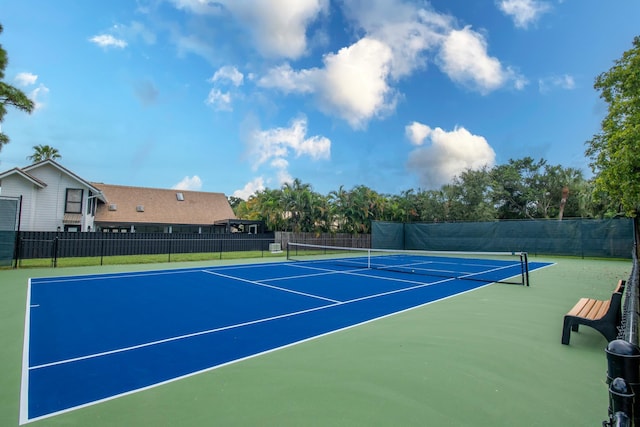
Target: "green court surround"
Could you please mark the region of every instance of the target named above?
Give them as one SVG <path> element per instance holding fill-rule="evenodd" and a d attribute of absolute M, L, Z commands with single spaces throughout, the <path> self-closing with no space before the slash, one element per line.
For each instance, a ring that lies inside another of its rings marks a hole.
<path fill-rule="evenodd" d="M 553 426 L 558 425 L 599 426 L 607 417 L 608 399 L 604 337 L 585 326 L 572 335 L 570 346 L 560 344 L 562 317 L 580 297 L 608 298 L 618 279 L 627 279 L 631 270 L 631 261 L 533 257 L 537 261 L 552 261 L 558 264 L 532 273 L 531 287 L 497 284 L 482 289 L 178 381 L 29 424 L 35 426 L 260 426 Z M 0 367 L 0 426 L 18 426 L 20 386 L 27 277 L 69 275 L 167 268 L 168 264 L 75 268 L 0 270 Z M 170 268 L 215 264 L 207 263 L 169 264 Z"/>

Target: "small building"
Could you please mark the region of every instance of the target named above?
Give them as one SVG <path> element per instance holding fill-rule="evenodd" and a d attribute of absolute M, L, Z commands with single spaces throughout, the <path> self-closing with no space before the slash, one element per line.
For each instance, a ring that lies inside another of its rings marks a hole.
<path fill-rule="evenodd" d="M 224 219 L 226 220 L 217 221 L 214 225 L 225 233 L 238 233 L 259 234 L 266 233 L 265 225 L 264 221 L 254 220 L 232 219 Z"/>

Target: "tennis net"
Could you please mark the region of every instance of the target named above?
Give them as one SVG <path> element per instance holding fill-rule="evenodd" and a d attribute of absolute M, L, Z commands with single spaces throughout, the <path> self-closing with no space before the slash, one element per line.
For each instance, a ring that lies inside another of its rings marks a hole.
<path fill-rule="evenodd" d="M 479 252 L 395 250 L 340 247 L 289 242 L 287 246 L 287 260 L 291 261 L 312 263 L 317 268 L 369 269 L 428 276 L 480 281 L 490 283 L 505 283 L 529 286 L 529 278 L 528 257 L 526 252 Z"/>

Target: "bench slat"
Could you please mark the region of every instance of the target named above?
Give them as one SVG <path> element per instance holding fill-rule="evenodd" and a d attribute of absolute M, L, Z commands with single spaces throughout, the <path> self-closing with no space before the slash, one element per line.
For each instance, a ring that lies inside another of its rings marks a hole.
<path fill-rule="evenodd" d="M 590 299 L 580 312 L 578 313 L 578 317 L 581 317 L 593 320 L 597 319 L 602 316 L 598 315 L 605 304 L 608 306 L 605 301 Z"/>
<path fill-rule="evenodd" d="M 583 302 L 575 315 L 577 317 L 590 318 L 589 315 L 593 310 L 597 310 L 599 307 L 598 300 L 592 299 L 584 299 L 587 300 Z"/>
<path fill-rule="evenodd" d="M 598 319 L 604 317 L 604 316 L 607 312 L 609 309 L 610 304 L 610 300 L 606 301 L 603 301 L 603 304 L 601 304 L 600 308 L 595 315 L 594 319 Z"/>
<path fill-rule="evenodd" d="M 568 313 L 568 315 L 575 316 L 577 316 L 579 312 L 581 312 L 586 304 L 588 303 L 590 299 L 588 298 L 581 298 L 576 304 Z"/>

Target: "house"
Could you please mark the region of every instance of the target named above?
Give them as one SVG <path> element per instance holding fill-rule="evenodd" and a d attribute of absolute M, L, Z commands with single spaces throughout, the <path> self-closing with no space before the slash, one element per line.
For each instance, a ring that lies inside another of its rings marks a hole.
<path fill-rule="evenodd" d="M 98 202 L 106 202 L 99 189 L 59 164 L 52 160 L 44 160 L 23 168 L 16 168 L 0 173 L 0 194 L 4 197 L 12 197 L 21 198 L 20 207 L 20 229 L 24 231 L 95 231 L 95 213 Z"/>
<path fill-rule="evenodd" d="M 178 232 L 199 233 L 228 232 L 230 221 L 237 221 L 224 193 L 215 193 L 179 190 L 134 187 L 88 182 L 54 161 L 49 159 L 21 168 L 16 168 L 0 173 L 0 196 L 10 198 L 21 198 L 20 231 L 147 232 L 157 232 L 174 233 Z"/>
<path fill-rule="evenodd" d="M 106 197 L 107 203 L 99 204 L 97 208 L 95 224 L 99 231 L 108 232 L 153 232 L 176 233 L 204 233 L 225 232 L 224 226 L 216 226 L 217 222 L 236 218 L 224 193 L 219 193 L 166 189 L 147 188 L 93 183 Z"/>

